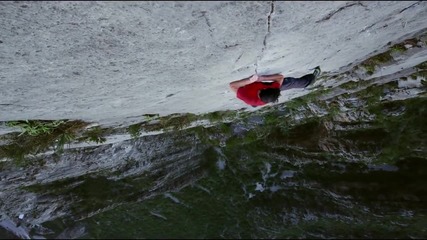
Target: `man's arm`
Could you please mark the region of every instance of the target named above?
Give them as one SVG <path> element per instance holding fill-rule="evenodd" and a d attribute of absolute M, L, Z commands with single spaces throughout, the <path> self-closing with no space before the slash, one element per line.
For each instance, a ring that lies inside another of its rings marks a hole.
<path fill-rule="evenodd" d="M 229 85 L 232 91 L 237 93 L 237 91 L 239 88 L 247 85 L 257 81 L 260 78 L 256 74 L 252 76 L 252 77 L 239 80 L 231 82 L 230 83 Z"/>
<path fill-rule="evenodd" d="M 258 80 L 256 81 L 274 81 L 279 83 L 280 85 L 281 86 L 284 79 L 284 76 L 280 74 L 275 74 L 271 75 L 266 75 L 258 77 Z"/>

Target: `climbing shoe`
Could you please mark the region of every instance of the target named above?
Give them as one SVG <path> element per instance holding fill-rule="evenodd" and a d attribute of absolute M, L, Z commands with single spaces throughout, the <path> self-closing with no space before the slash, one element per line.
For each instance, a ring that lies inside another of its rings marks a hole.
<path fill-rule="evenodd" d="M 318 76 L 320 75 L 321 71 L 320 66 L 315 67 L 314 69 L 310 69 L 315 71 L 312 73 L 314 77 L 313 78 L 311 81 L 306 87 L 314 84 Z"/>
<path fill-rule="evenodd" d="M 320 66 L 316 66 L 318 67 L 314 68 L 314 70 L 313 74 L 315 77 L 316 78 L 320 75 L 321 71 Z"/>

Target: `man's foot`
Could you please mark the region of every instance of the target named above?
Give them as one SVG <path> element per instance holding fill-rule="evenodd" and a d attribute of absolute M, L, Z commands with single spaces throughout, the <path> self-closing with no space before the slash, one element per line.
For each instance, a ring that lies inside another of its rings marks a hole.
<path fill-rule="evenodd" d="M 321 71 L 320 66 L 316 66 L 318 67 L 314 68 L 314 70 L 313 74 L 315 77 L 316 78 L 320 75 Z"/>
<path fill-rule="evenodd" d="M 307 86 L 313 85 L 315 82 L 318 76 L 320 75 L 321 71 L 320 66 L 318 66 L 314 68 L 314 72 L 312 73 L 314 77 L 311 81 Z"/>
<path fill-rule="evenodd" d="M 314 68 L 313 77 L 314 75 L 313 81 L 312 79 L 309 85 L 313 85 L 316 81 L 318 76 L 319 76 L 322 71 L 320 70 L 320 66 L 318 66 Z"/>

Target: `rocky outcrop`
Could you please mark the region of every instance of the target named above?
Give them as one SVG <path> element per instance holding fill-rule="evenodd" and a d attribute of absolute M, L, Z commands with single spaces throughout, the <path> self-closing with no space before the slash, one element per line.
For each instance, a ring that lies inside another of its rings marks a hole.
<path fill-rule="evenodd" d="M 50 151 L 35 155 L 28 155 L 19 164 L 11 158 L 2 158 L 0 176 L 1 226 L 21 238 L 54 237 L 111 237 L 113 230 L 121 236 L 136 237 L 173 237 L 170 232 L 186 228 L 186 237 L 263 238 L 294 237 L 349 237 L 353 238 L 396 237 L 410 237 L 421 238 L 427 236 L 424 226 L 426 195 L 427 141 L 425 120 L 427 116 L 426 81 L 426 54 L 425 35 L 418 33 L 402 45 L 390 45 L 388 50 L 362 61 L 360 65 L 343 68 L 338 72 L 326 72 L 306 93 L 285 102 L 250 112 L 240 111 L 227 121 L 213 121 L 221 112 L 212 115 L 209 123 L 189 124 L 194 116 L 181 119 L 175 118 L 158 118 L 149 124 L 141 124 L 136 131 L 125 136 L 125 128 L 119 127 L 112 132 L 122 137 L 112 141 L 85 147 L 77 145 L 64 149 L 61 154 Z M 342 12 L 354 7 L 367 8 L 362 4 L 349 4 L 327 15 L 318 23 L 325 23 Z M 159 131 L 152 135 L 138 134 L 147 129 Z M 174 123 L 174 119 L 178 128 L 165 128 Z M 10 144 L 9 140 L 3 140 L 3 144 Z"/>

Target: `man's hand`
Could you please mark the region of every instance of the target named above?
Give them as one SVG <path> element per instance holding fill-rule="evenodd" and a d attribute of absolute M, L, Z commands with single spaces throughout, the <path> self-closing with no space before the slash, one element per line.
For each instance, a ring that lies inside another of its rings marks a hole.
<path fill-rule="evenodd" d="M 256 82 L 258 80 L 259 76 L 256 74 L 254 74 L 249 80 L 251 83 Z"/>
<path fill-rule="evenodd" d="M 237 93 L 238 89 L 247 85 L 253 83 L 257 81 L 260 81 L 261 77 L 260 77 L 256 74 L 250 77 L 251 78 L 246 78 L 239 80 L 231 82 L 230 83 L 229 85 L 232 91 Z"/>

